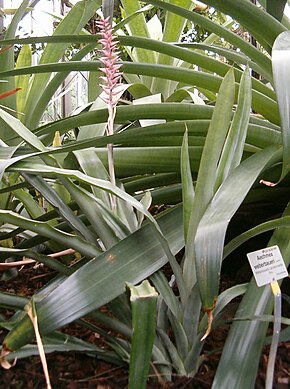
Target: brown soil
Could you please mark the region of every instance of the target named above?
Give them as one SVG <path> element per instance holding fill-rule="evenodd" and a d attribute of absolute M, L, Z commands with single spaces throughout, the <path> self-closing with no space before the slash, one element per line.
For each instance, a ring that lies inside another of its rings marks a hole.
<path fill-rule="evenodd" d="M 127 388 L 128 382 L 128 371 L 127 366 L 114 366 L 100 360 L 81 354 L 70 352 L 68 353 L 55 353 L 47 355 L 48 368 L 53 389 L 117 389 Z M 167 388 L 174 389 L 181 388 L 210 389 L 219 360 L 222 348 L 229 328 L 224 327 L 212 332 L 204 347 L 204 360 L 195 378 L 174 377 L 173 382 L 168 382 L 162 386 L 154 376 L 150 377 L 147 387 L 151 389 Z M 0 389 L 45 389 L 46 385 L 41 363 L 39 357 L 31 357 L 18 361 L 15 367 L 8 370 L 1 369 Z M 31 266 L 27 266 L 19 272 L 19 276 L 11 281 L 2 283 L 4 291 L 14 293 L 28 297 L 53 275 L 50 271 L 41 266 L 36 269 Z M 285 389 L 290 387 L 290 343 L 282 343 L 279 348 L 276 362 L 275 379 L 274 389 Z M 87 341 L 96 342 L 95 334 L 74 324 L 65 327 L 64 331 Z M 264 388 L 266 370 L 269 347 L 265 347 L 260 363 L 256 384 L 257 389 Z M 4 338 L 6 331 L 0 329 L 0 341 Z M 9 311 L 1 310 L 2 315 L 9 315 Z M 222 281 L 227 284 L 227 280 Z"/>

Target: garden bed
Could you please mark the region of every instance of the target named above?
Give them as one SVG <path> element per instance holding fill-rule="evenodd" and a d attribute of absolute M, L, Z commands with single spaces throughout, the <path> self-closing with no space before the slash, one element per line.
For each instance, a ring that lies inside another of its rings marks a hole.
<path fill-rule="evenodd" d="M 114 366 L 98 359 L 79 353 L 70 352 L 66 353 L 59 353 L 47 354 L 47 359 L 52 388 L 63 389 L 119 389 L 126 388 L 128 384 L 128 371 L 127 366 Z M 222 349 L 227 335 L 229 325 L 224 325 L 218 329 L 213 331 L 206 341 L 204 348 L 204 359 L 198 372 L 194 378 L 179 377 L 175 376 L 172 382 L 168 382 L 161 386 L 156 377 L 151 376 L 148 383 L 148 389 L 159 388 L 183 388 L 206 389 L 211 387 Z M 1 376 L 0 389 L 40 389 L 45 388 L 45 380 L 39 356 L 18 360 L 16 366 L 8 370 L 1 369 Z M 22 269 L 17 278 L 5 283 L 5 291 L 25 296 L 30 296 L 52 277 L 53 273 L 43 266 L 39 266 L 35 269 L 32 264 Z M 281 343 L 278 350 L 276 364 L 274 389 L 285 389 L 290 387 L 290 343 Z M 63 331 L 79 338 L 99 345 L 103 344 L 101 338 L 93 332 L 74 324 L 64 327 Z M 256 384 L 257 389 L 264 387 L 269 347 L 265 347 L 261 359 Z M 228 280 L 225 275 L 222 281 L 222 288 L 228 288 L 234 281 L 232 273 Z M 232 304 L 227 313 L 229 319 L 233 315 L 236 304 Z M 248 278 L 249 274 L 245 266 L 244 271 L 244 278 Z M 3 329 L 1 335 L 1 341 L 6 333 Z M 8 315 L 8 311 L 2 310 L 1 313 Z"/>

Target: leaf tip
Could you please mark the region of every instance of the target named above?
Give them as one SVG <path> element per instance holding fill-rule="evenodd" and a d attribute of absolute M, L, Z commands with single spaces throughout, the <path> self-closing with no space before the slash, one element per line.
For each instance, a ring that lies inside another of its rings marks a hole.
<path fill-rule="evenodd" d="M 207 313 L 208 323 L 207 328 L 205 333 L 201 339 L 201 342 L 205 340 L 209 335 L 211 331 L 212 327 L 213 319 L 213 311 L 212 309 L 205 312 Z"/>
<path fill-rule="evenodd" d="M 273 187 L 277 185 L 277 183 L 272 183 L 274 182 L 264 180 L 260 180 L 260 184 L 262 184 L 269 187 Z"/>
<path fill-rule="evenodd" d="M 12 351 L 6 346 L 5 341 L 2 345 L 1 354 L 0 361 L 1 359 L 1 365 L 3 368 L 7 370 L 14 366 L 15 366 L 16 362 L 17 362 L 17 358 L 16 357 L 12 363 L 8 362 L 6 358 Z"/>

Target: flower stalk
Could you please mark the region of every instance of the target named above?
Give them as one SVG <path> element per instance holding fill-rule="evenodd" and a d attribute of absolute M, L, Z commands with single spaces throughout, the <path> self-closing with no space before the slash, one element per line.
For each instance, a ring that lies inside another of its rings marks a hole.
<path fill-rule="evenodd" d="M 100 70 L 105 74 L 100 77 L 104 83 L 101 86 L 103 90 L 103 100 L 108 104 L 108 119 L 106 129 L 106 135 L 113 135 L 114 131 L 114 123 L 116 112 L 116 107 L 123 90 L 123 86 L 121 82 L 122 73 L 120 71 L 121 64 L 116 63 L 120 60 L 119 56 L 119 52 L 117 47 L 118 43 L 115 36 L 114 37 L 112 27 L 109 17 L 103 18 L 96 23 L 100 30 L 99 33 L 101 36 L 100 42 L 102 46 L 100 60 L 104 66 Z M 108 165 L 110 180 L 113 185 L 116 185 L 113 154 L 113 144 L 107 144 L 108 154 Z M 111 201 L 112 209 L 116 210 L 116 200 L 114 196 L 111 196 Z"/>

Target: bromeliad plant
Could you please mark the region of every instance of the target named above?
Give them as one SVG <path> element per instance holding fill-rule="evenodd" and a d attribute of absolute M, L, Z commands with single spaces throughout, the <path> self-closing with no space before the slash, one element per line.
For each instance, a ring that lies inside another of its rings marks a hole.
<path fill-rule="evenodd" d="M 275 39 L 286 28 L 278 19 L 247 1 L 204 1 L 244 25 L 263 46 L 264 51 L 257 49 L 227 28 L 192 10 L 192 2 L 185 2 L 181 8 L 178 1 L 166 2 L 155 0 L 146 2 L 163 10 L 165 17 L 162 33 L 158 40 L 150 34 L 162 25 L 155 17 L 149 24 L 143 16 L 148 8 L 141 8 L 138 1 L 123 1 L 122 5 L 126 19 L 114 27 L 121 45 L 125 47 L 131 61 L 122 61 L 122 71 L 133 100 L 139 100 L 137 105 L 127 101 L 116 108 L 116 133 L 104 134 L 109 113 L 107 108 L 98 108 L 99 97 L 89 110 L 58 121 L 41 125 L 41 117 L 53 93 L 71 70 L 95 71 L 103 66 L 102 61 L 78 61 L 95 46 L 96 36 L 79 33 L 100 2 L 79 1 L 59 25 L 52 37 L 15 39 L 15 22 L 8 30 L 3 45 L 15 43 L 48 42 L 38 66 L 13 69 L 7 58 L 0 77 L 30 77 L 26 100 L 20 121 L 1 109 L 1 170 L 17 177 L 17 181 L 3 183 L 1 194 L 7 193 L 22 206 L 0 211 L 3 239 L 19 236 L 24 240 L 15 247 L 1 250 L 2 262 L 12 256 L 28 256 L 56 270 L 58 275 L 33 297 L 36 308 L 40 330 L 48 351 L 59 350 L 63 337 L 57 330 L 74 320 L 102 334 L 113 351 L 108 352 L 73 338 L 61 344 L 61 350 L 75 349 L 93 352 L 99 357 L 117 363 L 130 362 L 131 387 L 144 387 L 152 347 L 151 368 L 161 380 L 170 380 L 174 374 L 193 376 L 199 368 L 205 338 L 218 323 L 225 307 L 236 297 L 245 293 L 229 335 L 213 385 L 217 388 L 254 387 L 257 368 L 268 325 L 272 307 L 269 288 L 258 289 L 254 283 L 237 285 L 219 294 L 219 285 L 222 260 L 247 239 L 267 230 L 277 228 L 269 244 L 279 244 L 285 259 L 289 257 L 289 246 L 285 236 L 288 223 L 288 208 L 282 218 L 260 225 L 224 245 L 229 223 L 241 205 L 249 203 L 259 204 L 267 195 L 281 199 L 279 189 L 260 186 L 258 180 L 275 181 L 277 177 L 275 169 L 287 156 L 288 130 L 281 131 L 269 53 Z M 1 306 L 13 308 L 17 313 L 12 321 L 4 321 L 1 325 L 10 331 L 5 339 L 2 350 L 6 359 L 35 352 L 32 326 L 23 309 L 28 300 L 2 292 L 0 296 Z M 197 23 L 213 33 L 204 44 L 184 43 L 181 39 L 186 23 Z M 47 253 L 71 248 L 80 254 L 80 260 L 69 265 L 64 261 L 51 259 Z M 82 42 L 86 45 L 69 62 L 57 63 L 70 42 Z M 59 130 L 62 135 L 77 128 L 75 140 L 66 145 L 51 148 L 55 132 Z M 107 170 L 107 147 L 114 143 L 114 161 L 116 184 L 109 181 Z M 148 211 L 151 202 L 171 206 L 154 219 Z M 160 269 L 169 260 L 174 278 L 169 283 Z M 212 44 L 217 35 L 241 52 Z M 99 327 L 98 323 L 123 335 L 122 339 L 111 336 Z M 107 303 L 115 318 L 107 316 L 97 309 Z M 148 278 L 154 286 L 155 291 L 145 283 L 137 290 L 133 286 Z M 15 15 L 16 21 L 26 10 L 28 3 L 24 2 Z M 131 289 L 132 313 L 125 292 L 126 284 Z M 150 342 L 138 344 L 145 330 L 149 332 Z M 113 194 L 117 200 L 116 211 L 112 211 L 109 194 Z M 261 75 L 262 81 L 250 77 L 249 67 Z M 180 264 L 173 257 L 183 249 L 185 253 Z M 42 243 L 45 251 L 39 254 L 34 248 Z M 140 365 L 139 357 L 144 368 L 141 375 L 136 374 Z M 35 193 L 42 195 L 43 205 L 38 203 Z M 196 90 L 202 92 L 203 100 L 199 97 L 196 105 Z M 128 25 L 128 36 L 120 28 Z M 159 295 L 155 310 L 156 290 Z M 289 194 L 286 180 L 284 191 Z M 134 307 L 136 296 L 140 303 Z M 206 52 L 217 53 L 214 57 Z"/>

